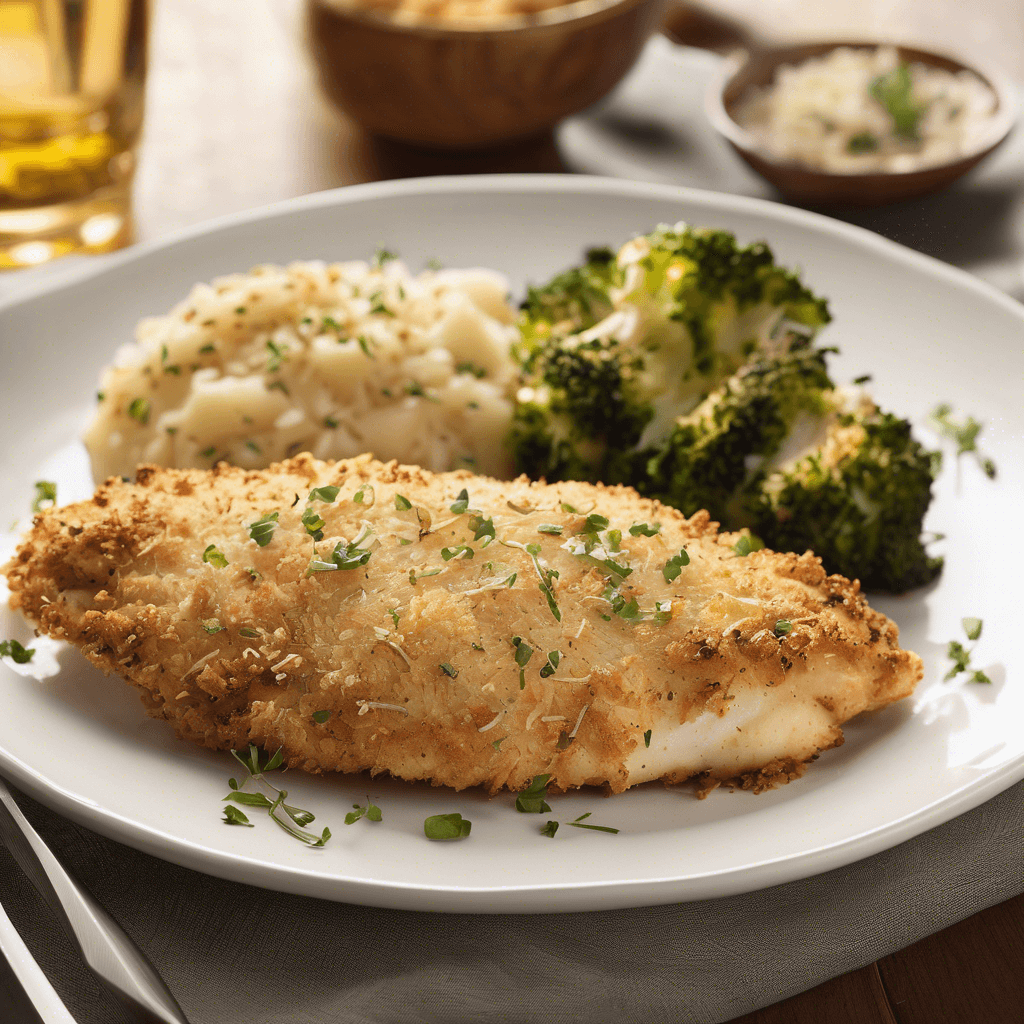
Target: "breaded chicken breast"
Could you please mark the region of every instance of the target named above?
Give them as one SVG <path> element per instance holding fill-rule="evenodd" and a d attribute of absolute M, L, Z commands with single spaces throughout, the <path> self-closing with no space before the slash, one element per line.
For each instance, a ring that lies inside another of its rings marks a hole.
<path fill-rule="evenodd" d="M 87 502 L 45 511 L 5 568 L 12 600 L 43 632 L 76 644 L 91 662 L 137 687 L 151 716 L 166 719 L 180 736 L 211 748 L 281 747 L 286 765 L 311 771 L 376 772 L 453 787 L 522 788 L 543 772 L 557 789 L 605 783 L 614 793 L 648 780 L 735 780 L 757 789 L 793 777 L 821 751 L 841 743 L 843 721 L 909 695 L 922 674 L 920 657 L 899 647 L 897 626 L 867 605 L 856 582 L 826 574 L 814 555 L 749 552 L 738 534 L 720 534 L 705 512 L 688 518 L 625 487 L 497 481 L 463 472 L 438 474 L 365 457 L 329 464 L 304 455 L 256 472 L 220 465 L 211 471 L 140 468 L 136 484 L 111 479 Z"/>

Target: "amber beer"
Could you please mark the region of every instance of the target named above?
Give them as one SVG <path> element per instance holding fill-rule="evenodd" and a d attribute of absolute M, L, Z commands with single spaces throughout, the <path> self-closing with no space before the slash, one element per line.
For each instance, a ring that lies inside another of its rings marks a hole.
<path fill-rule="evenodd" d="M 0 270 L 33 265 L 72 252 L 103 252 L 127 243 L 131 236 L 130 190 L 143 114 L 149 0 L 0 0 Z"/>

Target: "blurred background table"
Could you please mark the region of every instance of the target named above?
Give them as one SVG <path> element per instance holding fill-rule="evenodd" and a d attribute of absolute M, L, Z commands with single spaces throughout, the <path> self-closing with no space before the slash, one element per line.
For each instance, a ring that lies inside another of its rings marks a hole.
<path fill-rule="evenodd" d="M 208 219 L 310 192 L 360 182 L 431 174 L 557 171 L 615 173 L 773 197 L 769 189 L 740 166 L 702 123 L 697 102 L 702 55 L 676 58 L 665 39 L 654 40 L 639 67 L 605 103 L 564 125 L 555 136 L 484 153 L 452 154 L 433 153 L 375 139 L 333 114 L 317 94 L 301 46 L 300 0 L 249 0 L 244 4 L 210 0 L 156 0 L 144 141 L 136 190 L 136 237 L 141 241 L 153 240 Z M 742 1019 L 745 1024 L 827 1021 L 831 1024 L 897 1024 L 1019 1020 L 1024 1000 L 1024 896 L 990 909 L 884 959 Z M 974 0 L 968 14 L 959 0 L 865 0 L 853 6 L 836 0 L 717 0 L 674 13 L 675 36 L 685 42 L 728 46 L 730 22 L 766 40 L 891 36 L 986 56 L 1024 83 L 1024 9 L 1019 0 Z M 1024 300 L 1024 149 L 1019 138 L 984 169 L 943 196 L 847 218 L 978 273 Z M 726 20 L 709 23 L 706 13 Z"/>

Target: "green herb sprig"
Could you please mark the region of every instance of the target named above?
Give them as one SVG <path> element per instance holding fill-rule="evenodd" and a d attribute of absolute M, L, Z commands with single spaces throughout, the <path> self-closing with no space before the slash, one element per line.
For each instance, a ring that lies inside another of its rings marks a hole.
<path fill-rule="evenodd" d="M 972 653 L 975 648 L 967 648 L 959 640 L 950 640 L 947 646 L 947 656 L 953 664 L 944 677 L 944 681 L 949 681 L 961 673 L 970 671 Z M 975 641 L 980 639 L 983 627 L 983 622 L 980 618 L 972 617 L 966 617 L 961 620 L 963 628 L 968 640 Z M 993 681 L 986 673 L 978 668 L 971 672 L 968 682 L 989 684 Z"/>
<path fill-rule="evenodd" d="M 517 811 L 521 813 L 547 813 L 552 810 L 545 799 L 546 795 L 547 785 L 551 777 L 550 774 L 541 774 L 534 777 L 528 787 L 517 795 L 515 806 Z"/>
<path fill-rule="evenodd" d="M 351 825 L 365 817 L 369 821 L 379 822 L 382 821 L 382 812 L 379 806 L 372 803 L 368 797 L 365 805 L 353 804 L 354 810 L 346 814 L 344 821 L 345 825 Z"/>
<path fill-rule="evenodd" d="M 439 814 L 427 817 L 424 822 L 424 834 L 428 839 L 438 841 L 457 840 L 469 837 L 472 826 L 472 822 L 462 817 L 460 813 Z"/>
<path fill-rule="evenodd" d="M 961 420 L 954 419 L 952 406 L 946 403 L 942 403 L 934 408 L 930 415 L 930 423 L 941 436 L 954 442 L 957 447 L 956 455 L 958 459 L 963 454 L 973 454 L 982 470 L 989 479 L 995 479 L 998 470 L 993 460 L 982 453 L 978 448 L 977 440 L 984 424 L 971 416 L 967 416 Z"/>
<path fill-rule="evenodd" d="M 254 744 L 250 744 L 247 753 L 231 750 L 232 756 L 245 768 L 248 776 L 240 785 L 234 778 L 229 779 L 230 792 L 223 800 L 246 806 L 264 808 L 277 825 L 294 838 L 312 847 L 323 847 L 331 836 L 330 829 L 325 827 L 319 836 L 305 828 L 316 819 L 310 811 L 285 804 L 287 792 L 274 786 L 266 779 L 266 773 L 279 768 L 283 761 L 281 747 L 261 765 L 259 751 Z M 224 822 L 228 824 L 251 825 L 244 813 L 229 805 L 224 811 Z M 266 792 L 246 792 L 241 788 L 250 782 Z"/>
<path fill-rule="evenodd" d="M 250 524 L 248 528 L 250 539 L 254 540 L 260 547 L 266 547 L 271 541 L 278 524 L 279 513 L 275 511 L 264 515 L 254 522 Z"/>
<path fill-rule="evenodd" d="M 738 540 L 732 547 L 736 557 L 745 557 L 753 552 L 764 549 L 765 545 L 762 539 L 748 531 L 744 531 Z"/>
<path fill-rule="evenodd" d="M 909 141 L 919 140 L 918 129 L 920 120 L 927 108 L 926 104 L 915 101 L 909 63 L 901 61 L 896 68 L 883 75 L 876 77 L 871 83 L 869 89 L 870 95 L 883 106 L 892 119 L 895 132 L 899 137 Z"/>
<path fill-rule="evenodd" d="M 0 641 L 0 657 L 10 657 L 16 664 L 25 664 L 30 662 L 35 652 L 35 648 L 26 648 L 16 640 L 12 639 L 10 640 Z"/>
<path fill-rule="evenodd" d="M 51 481 L 39 480 L 34 483 L 36 494 L 31 506 L 32 513 L 38 513 L 44 506 L 49 507 L 56 505 L 57 499 L 57 487 L 56 483 Z"/>

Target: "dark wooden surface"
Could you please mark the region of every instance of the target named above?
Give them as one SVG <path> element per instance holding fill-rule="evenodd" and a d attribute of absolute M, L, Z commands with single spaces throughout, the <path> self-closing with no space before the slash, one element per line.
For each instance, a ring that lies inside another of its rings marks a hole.
<path fill-rule="evenodd" d="M 782 1002 L 736 1019 L 729 1024 L 974 1024 L 1020 1024 L 1024 1019 L 1024 894 L 990 908 L 861 969 L 839 977 Z"/>

